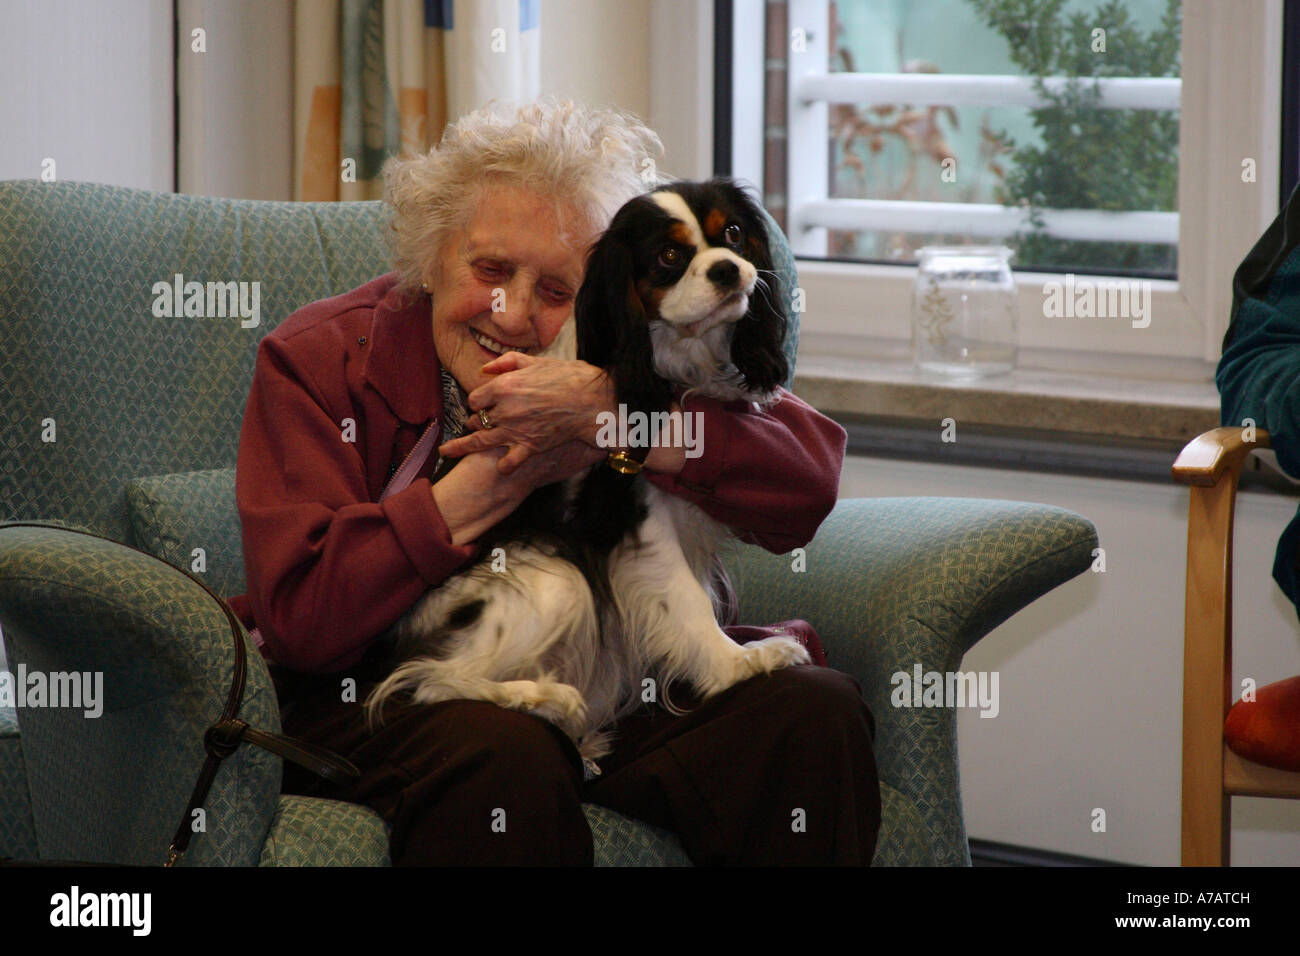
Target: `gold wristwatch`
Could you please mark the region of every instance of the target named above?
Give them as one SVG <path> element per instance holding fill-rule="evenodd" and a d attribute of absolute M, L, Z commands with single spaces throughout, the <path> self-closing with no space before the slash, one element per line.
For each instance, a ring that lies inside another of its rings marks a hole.
<path fill-rule="evenodd" d="M 627 475 L 634 475 L 640 472 L 649 453 L 651 447 L 647 445 L 629 450 L 630 451 L 618 450 L 610 453 L 607 458 L 607 464 L 617 472 Z"/>

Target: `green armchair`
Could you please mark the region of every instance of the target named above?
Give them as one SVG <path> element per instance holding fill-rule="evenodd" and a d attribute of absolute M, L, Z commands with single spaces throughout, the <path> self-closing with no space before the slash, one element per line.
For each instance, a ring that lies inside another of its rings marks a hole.
<path fill-rule="evenodd" d="M 229 686 L 233 654 L 226 616 L 190 573 L 225 598 L 245 590 L 233 472 L 240 424 L 259 339 L 298 306 L 357 286 L 387 270 L 379 203 L 302 204 L 201 198 L 88 184 L 0 183 L 0 382 L 0 668 L 7 654 L 11 689 L 30 674 L 103 675 L 95 707 L 15 705 L 0 694 L 0 857 L 160 864 L 203 761 L 202 732 L 219 713 Z M 957 771 L 954 709 L 893 707 L 891 674 L 957 670 L 965 650 L 1017 609 L 1089 567 L 1097 536 L 1090 522 L 1061 508 L 1005 501 L 900 498 L 841 501 L 805 552 L 806 572 L 793 572 L 790 559 L 745 546 L 732 566 L 745 622 L 763 623 L 798 614 L 816 627 L 833 666 L 857 676 L 875 716 L 884 815 L 875 864 L 969 865 Z M 281 761 L 246 745 L 222 763 L 185 865 L 386 864 L 387 834 L 382 819 L 364 806 L 280 794 Z M 689 863 L 673 835 L 596 806 L 587 806 L 599 864 Z M 259 316 L 214 318 L 170 310 L 155 284 L 173 285 L 178 281 L 259 282 Z M 263 662 L 253 653 L 241 716 L 256 728 L 280 729 L 274 692 Z M 780 266 L 792 280 L 793 262 L 783 245 Z"/>

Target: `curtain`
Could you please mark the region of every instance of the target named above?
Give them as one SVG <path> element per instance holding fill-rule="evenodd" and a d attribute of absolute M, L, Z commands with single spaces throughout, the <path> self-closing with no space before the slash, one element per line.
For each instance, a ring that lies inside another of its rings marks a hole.
<path fill-rule="evenodd" d="M 381 165 L 391 155 L 424 152 L 438 141 L 446 124 L 494 99 L 515 102 L 534 100 L 539 94 L 538 0 L 297 0 L 295 11 L 295 140 L 294 199 L 304 201 L 364 200 L 382 197 Z"/>

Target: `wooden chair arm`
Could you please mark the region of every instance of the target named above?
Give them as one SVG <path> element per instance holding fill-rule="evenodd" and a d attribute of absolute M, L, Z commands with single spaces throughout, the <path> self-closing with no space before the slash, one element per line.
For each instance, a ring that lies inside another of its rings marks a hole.
<path fill-rule="evenodd" d="M 1180 483 L 1203 487 L 1215 487 L 1226 471 L 1238 476 L 1246 458 L 1252 451 L 1270 447 L 1270 434 L 1262 429 L 1254 429 L 1254 442 L 1244 441 L 1245 429 L 1240 427 L 1220 427 L 1201 434 L 1188 443 L 1178 456 L 1171 469 L 1173 479 Z"/>
<path fill-rule="evenodd" d="M 1199 436 L 1186 445 L 1171 468 L 1173 480 L 1189 485 L 1183 707 L 1182 864 L 1186 866 L 1229 864 L 1230 802 L 1224 789 L 1227 752 L 1223 742 L 1224 720 L 1232 701 L 1232 564 L 1235 499 L 1242 466 L 1252 451 L 1270 447 L 1270 434 L 1256 427 L 1250 443 L 1242 427 L 1219 427 Z"/>

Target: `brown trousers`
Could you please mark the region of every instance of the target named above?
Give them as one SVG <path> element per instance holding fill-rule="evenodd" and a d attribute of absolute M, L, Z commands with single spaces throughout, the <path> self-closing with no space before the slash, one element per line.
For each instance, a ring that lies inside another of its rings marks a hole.
<path fill-rule="evenodd" d="M 593 839 L 580 805 L 591 801 L 675 832 L 695 864 L 808 864 L 870 865 L 880 823 L 880 796 L 872 744 L 876 727 L 854 678 L 828 668 L 806 665 L 755 677 L 700 703 L 678 687 L 672 694 L 674 704 L 692 708 L 680 717 L 658 704 L 646 706 L 619 722 L 613 753 L 600 761 L 603 775 L 585 783 L 579 753 L 565 734 L 541 718 L 470 699 L 389 708 L 383 725 L 368 731 L 361 704 L 383 674 L 365 662 L 348 672 L 309 678 L 272 668 L 282 706 L 284 732 L 344 754 L 362 770 L 361 779 L 349 786 L 334 785 L 286 763 L 284 791 L 362 803 L 375 809 L 391 826 L 390 849 L 394 865 L 593 864 Z M 342 702 L 344 677 L 357 680 L 355 702 Z"/>

